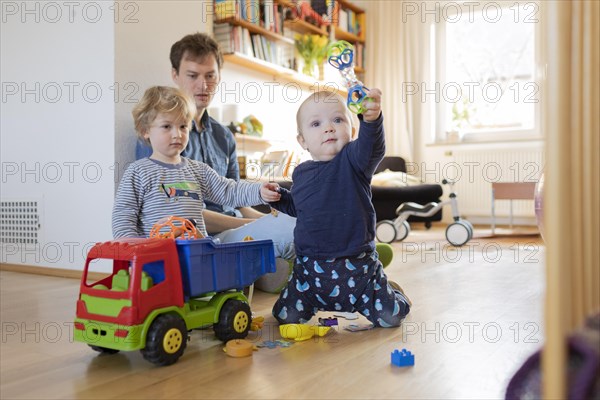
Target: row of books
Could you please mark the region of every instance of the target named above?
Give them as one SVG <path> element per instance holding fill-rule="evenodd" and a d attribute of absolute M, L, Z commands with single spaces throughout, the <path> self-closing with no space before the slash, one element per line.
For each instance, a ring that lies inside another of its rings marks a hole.
<path fill-rule="evenodd" d="M 279 34 L 283 34 L 283 24 L 285 16 L 285 11 L 281 5 L 272 0 L 214 0 L 215 12 L 215 18 L 217 22 L 223 20 L 232 18 L 245 21 L 262 27 L 266 29 Z"/>
<path fill-rule="evenodd" d="M 364 20 L 364 14 L 357 14 L 351 10 L 344 10 L 340 9 L 337 13 L 334 9 L 334 16 L 338 15 L 337 21 L 334 21 L 339 28 L 350 33 L 352 33 L 358 36 L 361 36 L 363 30 Z M 337 2 L 334 4 L 338 4 Z"/>
<path fill-rule="evenodd" d="M 330 0 L 311 0 L 311 6 L 316 12 L 323 16 L 325 20 L 334 25 L 347 32 L 360 36 L 364 30 L 365 20 L 365 13 L 357 13 L 350 9 L 341 8 L 338 1 Z"/>
<path fill-rule="evenodd" d="M 259 34 L 252 34 L 245 28 L 239 26 L 235 26 L 226 24 L 214 24 L 214 38 L 219 44 L 223 53 L 241 53 L 251 57 L 255 57 L 262 60 L 288 68 L 290 67 L 290 60 L 293 59 L 293 54 L 288 54 L 294 49 L 287 49 L 285 45 L 280 45 Z"/>
<path fill-rule="evenodd" d="M 356 66 L 364 69 L 365 67 L 365 48 L 364 44 L 360 43 L 355 43 L 354 46 L 354 61 Z"/>

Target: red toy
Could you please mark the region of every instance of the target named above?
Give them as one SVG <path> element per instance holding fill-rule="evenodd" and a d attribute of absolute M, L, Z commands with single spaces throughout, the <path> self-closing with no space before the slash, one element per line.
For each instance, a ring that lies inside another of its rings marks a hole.
<path fill-rule="evenodd" d="M 89 344 L 94 350 L 104 353 L 139 350 L 147 360 L 158 365 L 172 365 L 184 352 L 190 330 L 212 325 L 217 338 L 225 342 L 246 337 L 252 322 L 251 311 L 246 297 L 241 290 L 266 273 L 275 271 L 275 260 L 272 240 L 264 240 L 219 244 L 209 238 L 190 240 L 130 238 L 98 243 L 89 251 L 81 282 L 74 327 L 74 340 Z M 112 270 L 99 280 L 89 267 L 97 260 L 111 260 Z"/>

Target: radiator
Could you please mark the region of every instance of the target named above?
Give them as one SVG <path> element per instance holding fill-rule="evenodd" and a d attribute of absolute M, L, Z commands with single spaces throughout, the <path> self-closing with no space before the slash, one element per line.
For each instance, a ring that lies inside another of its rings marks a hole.
<path fill-rule="evenodd" d="M 475 223 L 489 223 L 491 219 L 491 187 L 493 182 L 537 182 L 543 170 L 544 162 L 544 155 L 543 148 L 510 149 L 468 150 L 459 149 L 448 153 L 451 165 L 446 165 L 447 172 L 456 172 L 454 178 L 458 179 L 455 189 L 458 196 L 460 214 L 468 218 Z M 534 200 L 512 200 L 512 208 L 514 220 L 516 224 L 530 225 L 535 223 Z M 505 223 L 510 213 L 510 200 L 497 200 L 495 204 L 496 208 L 496 218 L 499 223 Z"/>

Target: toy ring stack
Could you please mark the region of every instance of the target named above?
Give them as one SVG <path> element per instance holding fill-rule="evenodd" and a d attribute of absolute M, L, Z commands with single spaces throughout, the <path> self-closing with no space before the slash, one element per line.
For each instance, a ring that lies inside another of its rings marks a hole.
<path fill-rule="evenodd" d="M 348 89 L 347 105 L 350 110 L 357 114 L 367 111 L 363 106 L 364 101 L 368 99 L 365 86 L 356 77 L 354 69 L 354 48 L 348 41 L 341 40 L 331 45 L 328 52 L 328 63 L 339 70 L 344 80 L 344 84 Z"/>
<path fill-rule="evenodd" d="M 150 238 L 169 238 L 173 239 L 177 238 L 184 239 L 196 239 L 205 237 L 199 232 L 190 220 L 175 216 L 170 216 L 160 219 L 152 228 L 150 234 Z M 166 227 L 167 231 L 161 233 Z"/>

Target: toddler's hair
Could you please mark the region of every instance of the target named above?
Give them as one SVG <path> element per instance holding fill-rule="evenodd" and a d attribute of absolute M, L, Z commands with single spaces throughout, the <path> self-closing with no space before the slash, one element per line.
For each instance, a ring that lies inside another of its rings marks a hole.
<path fill-rule="evenodd" d="M 314 93 L 310 95 L 307 99 L 303 101 L 299 108 L 297 112 L 296 118 L 297 128 L 298 135 L 303 135 L 301 130 L 303 115 L 303 110 L 306 104 L 310 102 L 321 103 L 325 104 L 330 103 L 339 103 L 346 107 L 346 102 L 344 98 L 338 94 L 338 93 L 326 90 L 322 90 Z M 352 113 L 347 109 L 348 118 L 352 126 L 355 126 L 355 122 Z"/>
<path fill-rule="evenodd" d="M 144 134 L 149 128 L 159 113 L 171 114 L 175 114 L 177 118 L 183 118 L 189 126 L 197 111 L 197 110 L 194 102 L 180 90 L 175 88 L 163 86 L 155 86 L 146 90 L 142 98 L 132 111 L 135 127 L 138 137 L 148 143 L 148 139 L 144 138 Z"/>

